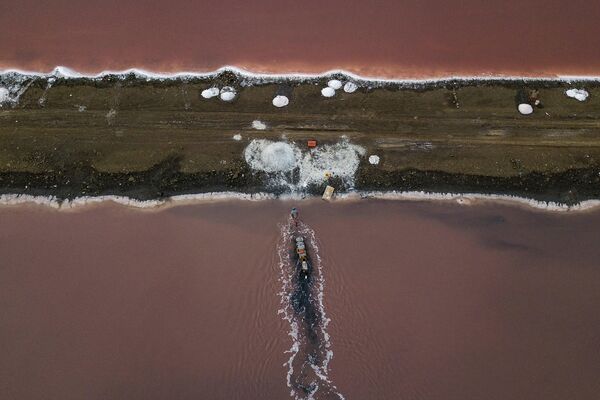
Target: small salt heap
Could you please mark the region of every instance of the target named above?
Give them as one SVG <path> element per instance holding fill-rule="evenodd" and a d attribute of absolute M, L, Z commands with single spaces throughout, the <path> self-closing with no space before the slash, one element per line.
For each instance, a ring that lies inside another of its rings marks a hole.
<path fill-rule="evenodd" d="M 202 97 L 206 99 L 209 99 L 218 96 L 220 92 L 219 88 L 215 87 L 211 87 L 211 88 L 203 90 L 201 94 Z"/>
<path fill-rule="evenodd" d="M 280 95 L 278 95 L 273 98 L 272 103 L 274 106 L 279 108 L 287 106 L 289 104 L 289 100 L 286 96 Z"/>
<path fill-rule="evenodd" d="M 342 86 L 342 82 L 336 79 L 333 79 L 328 81 L 327 86 L 335 90 L 337 90 L 341 88 Z"/>
<path fill-rule="evenodd" d="M 299 157 L 295 146 L 286 142 L 274 142 L 263 139 L 261 140 L 253 140 L 246 148 L 244 152 L 246 161 L 252 169 L 272 173 L 291 171 L 297 167 L 297 160 Z"/>
<path fill-rule="evenodd" d="M 378 165 L 380 161 L 380 157 L 376 155 L 371 155 L 368 160 L 369 160 L 369 163 L 373 165 Z"/>
<path fill-rule="evenodd" d="M 529 115 L 533 113 L 533 108 L 530 104 L 526 103 L 522 103 L 518 105 L 518 111 L 523 115 Z"/>
<path fill-rule="evenodd" d="M 237 134 L 233 136 L 233 139 L 237 141 L 241 141 L 242 140 L 242 136 L 239 134 Z"/>
<path fill-rule="evenodd" d="M 344 91 L 347 93 L 351 93 L 355 92 L 358 88 L 358 87 L 355 83 L 351 82 L 346 82 L 346 84 L 344 86 Z"/>
<path fill-rule="evenodd" d="M 252 128 L 256 129 L 257 130 L 264 130 L 267 128 L 266 124 L 259 120 L 254 120 L 252 123 Z"/>
<path fill-rule="evenodd" d="M 321 91 L 322 96 L 327 97 L 333 97 L 335 94 L 335 90 L 332 88 L 328 86 L 328 87 L 323 88 Z"/>
<path fill-rule="evenodd" d="M 568 97 L 573 98 L 581 102 L 585 101 L 588 98 L 589 94 L 586 90 L 582 89 L 570 89 L 565 92 L 565 93 Z"/>
<path fill-rule="evenodd" d="M 228 102 L 233 100 L 236 96 L 236 92 L 234 88 L 227 86 L 222 88 L 220 92 L 220 96 L 221 100 Z"/>
<path fill-rule="evenodd" d="M 0 104 L 3 103 L 7 102 L 9 99 L 9 90 L 3 87 L 0 87 Z"/>

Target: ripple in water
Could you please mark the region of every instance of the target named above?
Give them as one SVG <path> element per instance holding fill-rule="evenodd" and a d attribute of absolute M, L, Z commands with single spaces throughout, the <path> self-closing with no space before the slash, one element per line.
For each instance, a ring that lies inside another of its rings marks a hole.
<path fill-rule="evenodd" d="M 325 280 L 315 232 L 306 224 L 299 222 L 295 228 L 290 217 L 287 223 L 280 226 L 281 235 L 278 247 L 281 289 L 280 295 L 281 307 L 279 312 L 289 324 L 292 344 L 288 352 L 291 356 L 284 365 L 288 367 L 287 376 L 287 384 L 290 389 L 290 395 L 295 399 L 345 399 L 329 378 L 329 364 L 333 356 L 330 337 L 326 330 L 330 320 L 326 315 L 323 303 Z M 312 262 L 312 272 L 307 279 L 299 279 L 295 264 L 292 259 L 292 241 L 295 233 L 302 235 L 305 239 Z"/>

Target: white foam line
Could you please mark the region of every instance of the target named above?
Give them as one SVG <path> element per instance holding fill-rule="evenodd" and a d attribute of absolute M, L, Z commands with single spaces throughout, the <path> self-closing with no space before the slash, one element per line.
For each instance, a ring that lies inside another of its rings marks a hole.
<path fill-rule="evenodd" d="M 292 288 L 292 273 L 287 261 L 288 250 L 287 247 L 289 245 L 291 232 L 289 230 L 289 224 L 280 226 L 282 240 L 278 245 L 278 249 L 280 276 L 279 280 L 282 286 L 279 293 L 280 297 L 280 307 L 278 314 L 282 315 L 284 320 L 290 324 L 290 328 L 288 335 L 292 340 L 291 348 L 285 352 L 290 354 L 290 358 L 282 365 L 287 366 L 288 370 L 286 376 L 286 383 L 290 391 L 290 396 L 297 400 L 301 399 L 297 395 L 292 382 L 294 368 L 293 364 L 296 357 L 300 350 L 301 341 L 300 343 L 298 323 L 293 317 L 293 313 L 290 308 L 288 296 Z"/>
<path fill-rule="evenodd" d="M 139 209 L 154 209 L 186 204 L 191 203 L 197 203 L 213 201 L 238 200 L 251 201 L 257 201 L 273 199 L 278 197 L 268 193 L 255 193 L 251 194 L 235 192 L 209 192 L 211 193 L 190 194 L 173 196 L 162 200 L 140 200 L 134 199 L 124 196 L 116 196 L 112 195 L 102 196 L 86 196 L 62 201 L 54 196 L 35 196 L 23 194 L 6 194 L 0 195 L 0 206 L 28 205 L 27 204 L 46 206 L 52 208 L 62 210 L 69 210 L 91 206 L 103 203 L 114 203 L 124 206 Z"/>
<path fill-rule="evenodd" d="M 138 200 L 123 196 L 84 196 L 62 201 L 54 196 L 37 196 L 22 194 L 6 194 L 0 195 L 0 206 L 12 206 L 29 204 L 43 206 L 60 210 L 69 210 L 82 208 L 104 203 L 115 203 L 127 207 L 139 209 L 159 209 L 181 205 L 215 201 L 239 200 L 248 201 L 260 201 L 277 199 L 287 201 L 291 200 L 314 199 L 319 197 L 298 193 L 287 193 L 279 195 L 262 192 L 256 193 L 226 192 L 212 192 L 206 193 L 179 195 L 159 200 Z M 522 205 L 538 210 L 552 212 L 569 212 L 573 213 L 587 211 L 600 208 L 600 200 L 586 200 L 574 205 L 569 205 L 553 202 L 547 202 L 521 197 L 506 195 L 468 193 L 464 194 L 450 193 L 437 193 L 418 191 L 354 191 L 346 193 L 340 193 L 336 195 L 335 201 L 353 201 L 361 199 L 377 199 L 407 201 L 442 201 L 453 202 L 464 205 L 471 205 L 483 202 L 493 202 Z"/>
<path fill-rule="evenodd" d="M 419 191 L 401 192 L 403 191 L 378 191 L 360 192 L 355 192 L 338 194 L 337 198 L 346 200 L 371 198 L 378 199 L 395 200 L 418 201 L 428 200 L 439 201 L 450 201 L 465 205 L 469 205 L 488 201 L 495 202 L 521 205 L 540 210 L 552 212 L 569 212 L 587 211 L 600 207 L 600 200 L 586 200 L 574 205 L 569 205 L 553 202 L 547 202 L 526 198 L 508 195 L 467 193 L 463 194 L 451 193 L 435 193 Z"/>
<path fill-rule="evenodd" d="M 325 283 L 325 279 L 323 271 L 323 265 L 319 250 L 318 243 L 314 230 L 305 225 L 303 228 L 304 233 L 308 236 L 313 249 L 313 254 L 317 260 L 318 282 L 317 294 L 318 304 L 318 308 L 322 318 L 322 322 L 320 325 L 320 331 L 325 341 L 324 345 L 326 353 L 326 356 L 320 365 L 312 365 L 312 368 L 320 379 L 330 384 L 336 395 L 342 400 L 346 399 L 338 390 L 336 386 L 332 383 L 328 375 L 328 370 L 329 364 L 333 357 L 333 352 L 331 349 L 331 343 L 330 336 L 327 331 L 327 328 L 331 320 L 326 314 L 324 303 Z"/>
<path fill-rule="evenodd" d="M 233 72 L 243 77 L 268 80 L 289 79 L 319 79 L 341 74 L 349 78 L 360 81 L 379 83 L 410 83 L 417 84 L 443 82 L 452 80 L 461 81 L 528 81 L 532 80 L 541 81 L 562 81 L 566 82 L 583 81 L 600 82 L 600 76 L 576 75 L 537 76 L 489 75 L 485 74 L 479 75 L 453 75 L 425 78 L 391 78 L 372 76 L 363 76 L 341 69 L 328 70 L 320 73 L 303 73 L 299 72 L 279 73 L 260 73 L 233 66 L 223 66 L 213 71 L 203 72 L 186 71 L 172 72 L 160 72 L 152 71 L 141 68 L 131 68 L 123 70 L 107 70 L 94 74 L 81 73 L 64 66 L 58 66 L 50 72 L 29 71 L 16 68 L 9 68 L 0 70 L 0 74 L 14 73 L 45 78 L 53 77 L 72 78 L 82 78 L 99 79 L 111 75 L 126 75 L 133 74 L 138 77 L 149 79 L 205 78 L 213 77 L 223 72 Z"/>
<path fill-rule="evenodd" d="M 313 399 L 320 387 L 318 382 L 313 382 L 316 386 L 302 398 L 296 391 L 292 382 L 294 371 L 294 363 L 303 343 L 299 333 L 299 322 L 290 306 L 289 294 L 294 290 L 293 281 L 294 269 L 290 265 L 288 246 L 292 237 L 291 220 L 286 224 L 280 224 L 281 239 L 278 245 L 279 264 L 281 288 L 279 294 L 281 307 L 278 312 L 290 325 L 288 335 L 292 340 L 291 348 L 285 352 L 291 354 L 288 360 L 282 365 L 287 366 L 286 382 L 292 397 L 297 400 L 304 399 L 308 400 Z M 315 280 L 317 293 L 317 307 L 321 318 L 320 331 L 324 341 L 322 350 L 325 354 L 319 365 L 313 364 L 309 365 L 321 382 L 327 383 L 332 391 L 339 399 L 344 400 L 345 398 L 331 381 L 328 375 L 328 366 L 333 356 L 330 337 L 326 330 L 330 320 L 326 315 L 323 298 L 324 298 L 325 282 L 322 260 L 319 253 L 319 249 L 315 232 L 307 224 L 301 223 L 298 230 L 306 237 L 311 244 L 313 260 L 313 266 L 317 279 Z"/>

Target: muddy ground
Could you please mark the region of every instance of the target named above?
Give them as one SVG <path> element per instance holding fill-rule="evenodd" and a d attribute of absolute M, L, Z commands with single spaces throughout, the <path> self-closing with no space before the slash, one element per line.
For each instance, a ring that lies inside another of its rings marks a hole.
<path fill-rule="evenodd" d="M 351 94 L 338 90 L 334 98 L 322 98 L 320 91 L 327 79 L 249 83 L 242 77 L 227 72 L 211 78 L 152 80 L 133 76 L 75 79 L 26 78 L 21 86 L 26 89 L 15 104 L 5 103 L 0 110 L 0 192 L 46 195 L 68 198 L 84 195 L 119 194 L 141 199 L 157 198 L 178 194 L 228 190 L 251 192 L 270 190 L 261 175 L 250 171 L 242 154 L 250 140 L 258 138 L 279 139 L 283 136 L 303 147 L 310 138 L 321 144 L 339 142 L 343 136 L 367 149 L 356 174 L 355 188 L 361 190 L 422 190 L 438 192 L 502 193 L 571 204 L 590 198 L 600 198 L 600 86 L 594 82 L 524 81 L 452 81 L 423 84 L 378 84 L 359 82 L 359 89 Z M 529 116 L 518 115 L 515 100 L 518 93 L 537 89 L 543 106 Z M 233 102 L 201 98 L 201 91 L 216 84 L 234 86 L 239 93 Z M 579 102 L 564 95 L 566 88 L 584 87 L 591 93 L 587 101 Z M 270 103 L 275 94 L 288 95 L 291 104 L 279 110 Z M 371 166 L 367 159 L 371 153 L 380 156 L 380 164 Z M 255 119 L 267 124 L 266 131 L 251 128 Z M 309 189 L 316 194 L 328 182 Z M 241 141 L 232 140 L 239 133 Z"/>

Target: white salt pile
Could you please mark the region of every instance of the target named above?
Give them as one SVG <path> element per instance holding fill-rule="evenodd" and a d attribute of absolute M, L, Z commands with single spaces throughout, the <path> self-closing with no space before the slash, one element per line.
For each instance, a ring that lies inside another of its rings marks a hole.
<path fill-rule="evenodd" d="M 364 153 L 364 148 L 349 143 L 345 140 L 335 144 L 319 146 L 316 150 L 305 154 L 299 164 L 299 179 L 298 186 L 305 187 L 312 183 L 318 183 L 323 182 L 324 176 L 327 174 L 341 179 L 352 186 L 354 177 L 360 163 L 359 156 Z"/>
<path fill-rule="evenodd" d="M 228 102 L 233 100 L 236 96 L 236 90 L 231 87 L 227 86 L 222 88 L 220 92 L 220 96 L 221 100 Z"/>
<path fill-rule="evenodd" d="M 344 86 L 344 91 L 347 93 L 351 93 L 355 92 L 358 88 L 358 87 L 355 83 L 351 82 L 347 82 Z"/>
<path fill-rule="evenodd" d="M 209 99 L 218 96 L 220 92 L 219 88 L 215 87 L 211 87 L 213 88 L 206 89 L 201 92 L 201 96 L 206 99 Z"/>
<path fill-rule="evenodd" d="M 380 161 L 380 157 L 376 155 L 371 155 L 368 160 L 369 160 L 369 163 L 373 165 L 378 165 Z"/>
<path fill-rule="evenodd" d="M 568 97 L 573 98 L 581 102 L 585 101 L 588 98 L 589 94 L 586 90 L 582 89 L 570 89 L 565 92 L 565 93 Z"/>
<path fill-rule="evenodd" d="M 252 128 L 258 130 L 264 130 L 267 128 L 266 124 L 259 120 L 254 120 L 252 123 Z"/>
<path fill-rule="evenodd" d="M 328 87 L 323 88 L 321 91 L 322 96 L 327 97 L 333 97 L 335 94 L 335 90 L 332 88 L 328 86 Z"/>
<path fill-rule="evenodd" d="M 327 86 L 335 90 L 337 90 L 341 88 L 342 86 L 342 82 L 336 79 L 333 79 L 328 81 Z"/>
<path fill-rule="evenodd" d="M 242 137 L 241 134 L 237 134 L 233 136 L 233 139 L 237 141 L 241 141 Z"/>
<path fill-rule="evenodd" d="M 294 146 L 286 142 L 274 142 L 263 139 L 258 140 L 253 140 L 246 148 L 244 153 L 246 161 L 252 169 L 271 173 L 278 172 L 284 172 L 292 170 L 296 167 L 296 161 L 298 157 L 299 150 Z"/>
<path fill-rule="evenodd" d="M 360 161 L 359 156 L 364 155 L 365 149 L 359 146 L 351 144 L 346 140 L 330 145 L 324 145 L 304 153 L 295 144 L 283 141 L 275 142 L 264 139 L 253 140 L 247 147 L 244 154 L 246 161 L 252 169 L 276 174 L 272 177 L 272 182 L 290 187 L 292 189 L 302 189 L 313 183 L 319 184 L 323 182 L 326 176 L 334 176 L 341 179 L 351 186 Z M 294 181 L 289 175 L 283 174 L 298 168 L 298 181 Z"/>
<path fill-rule="evenodd" d="M 530 104 L 526 103 L 523 103 L 518 105 L 518 111 L 523 115 L 528 115 L 533 113 L 533 108 Z"/>
<path fill-rule="evenodd" d="M 272 103 L 274 106 L 279 108 L 287 106 L 289 104 L 289 100 L 286 96 L 280 95 L 278 95 L 273 98 Z"/>
<path fill-rule="evenodd" d="M 0 87 L 0 103 L 3 103 L 8 101 L 9 99 L 9 90 L 3 87 Z"/>
<path fill-rule="evenodd" d="M 75 71 L 75 70 L 62 66 L 59 66 L 55 67 L 51 74 L 53 77 L 58 78 L 69 78 L 78 77 L 82 77 L 84 76 L 80 73 Z"/>

